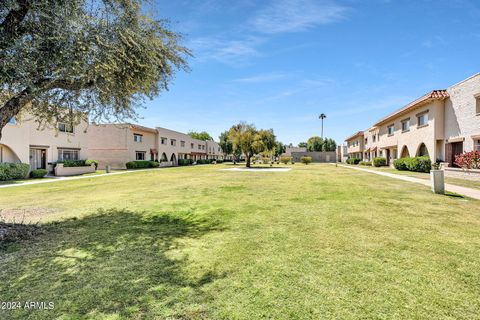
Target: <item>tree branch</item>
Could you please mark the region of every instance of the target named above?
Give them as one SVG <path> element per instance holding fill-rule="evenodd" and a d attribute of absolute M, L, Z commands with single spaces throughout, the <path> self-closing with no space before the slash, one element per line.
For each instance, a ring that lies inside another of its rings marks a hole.
<path fill-rule="evenodd" d="M 10 10 L 10 11 L 0 25 L 0 39 L 3 39 L 0 42 L 0 49 L 5 49 L 8 42 L 22 34 L 24 30 L 21 25 L 22 22 L 26 16 L 31 6 L 30 0 L 16 0 L 19 8 Z"/>

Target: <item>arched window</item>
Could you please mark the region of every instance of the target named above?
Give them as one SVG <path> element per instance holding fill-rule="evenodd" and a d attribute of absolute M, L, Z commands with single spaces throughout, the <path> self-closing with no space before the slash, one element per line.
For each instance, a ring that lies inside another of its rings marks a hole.
<path fill-rule="evenodd" d="M 425 144 L 423 142 L 419 147 L 417 152 L 417 156 L 429 156 L 428 150 Z"/>
<path fill-rule="evenodd" d="M 401 157 L 402 158 L 410 157 L 410 154 L 408 149 L 407 146 L 405 146 L 402 148 Z"/>

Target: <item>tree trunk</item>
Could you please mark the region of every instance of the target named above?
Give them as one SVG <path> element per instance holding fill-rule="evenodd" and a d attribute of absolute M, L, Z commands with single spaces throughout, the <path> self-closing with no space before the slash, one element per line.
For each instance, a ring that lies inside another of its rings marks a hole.
<path fill-rule="evenodd" d="M 249 168 L 251 167 L 251 157 L 248 155 L 246 155 L 246 167 Z"/>
<path fill-rule="evenodd" d="M 10 120 L 18 114 L 25 105 L 32 101 L 33 97 L 30 94 L 30 90 L 26 89 L 11 98 L 7 101 L 5 103 L 0 109 L 0 140 L 1 138 L 3 129 Z"/>

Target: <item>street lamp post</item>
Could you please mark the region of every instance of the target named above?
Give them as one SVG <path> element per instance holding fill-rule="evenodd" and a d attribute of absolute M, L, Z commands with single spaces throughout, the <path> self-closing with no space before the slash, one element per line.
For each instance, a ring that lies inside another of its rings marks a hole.
<path fill-rule="evenodd" d="M 327 116 L 323 113 L 321 113 L 319 117 L 319 120 L 320 118 L 322 123 L 321 132 L 321 137 L 323 141 L 323 121 Z"/>

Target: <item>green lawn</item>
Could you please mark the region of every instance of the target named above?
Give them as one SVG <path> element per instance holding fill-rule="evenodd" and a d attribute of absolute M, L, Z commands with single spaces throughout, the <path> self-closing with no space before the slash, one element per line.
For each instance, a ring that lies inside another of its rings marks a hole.
<path fill-rule="evenodd" d="M 384 172 L 402 175 L 428 180 L 430 179 L 430 174 L 421 172 L 404 171 L 396 170 L 395 168 L 387 167 L 360 166 L 360 165 L 356 167 L 381 171 Z M 466 187 L 476 189 L 480 189 L 480 181 L 457 178 L 445 177 L 445 183 Z"/>
<path fill-rule="evenodd" d="M 32 239 L 0 248 L 0 301 L 55 301 L 55 309 L 47 311 L 0 311 L 2 319 L 117 319 L 480 319 L 480 201 L 432 194 L 428 187 L 331 165 L 308 165 L 294 164 L 290 172 L 220 172 L 221 165 L 173 168 L 15 188 L 0 189 L 0 206 L 7 214 L 13 209 L 20 209 L 30 221 L 42 220 L 44 233 Z"/>

